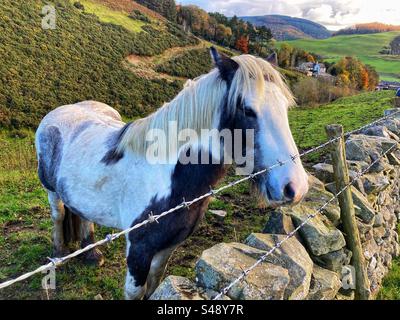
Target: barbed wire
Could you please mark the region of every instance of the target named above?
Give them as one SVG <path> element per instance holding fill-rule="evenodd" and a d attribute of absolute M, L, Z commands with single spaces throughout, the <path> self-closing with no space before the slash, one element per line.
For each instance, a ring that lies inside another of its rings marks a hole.
<path fill-rule="evenodd" d="M 253 265 L 246 269 L 233 281 L 220 292 L 213 300 L 219 300 L 222 296 L 227 294 L 234 286 L 245 279 L 247 275 L 259 265 L 266 260 L 268 256 L 269 256 L 291 238 L 311 220 L 324 210 L 328 206 L 357 181 L 363 176 L 381 159 L 397 147 L 397 143 L 385 151 L 382 155 L 376 159 L 367 167 L 362 171 L 357 174 L 351 182 L 350 182 L 337 193 L 329 200 L 312 214 L 308 215 L 306 219 L 300 224 L 284 238 L 258 259 Z"/>
<path fill-rule="evenodd" d="M 120 237 L 129 233 L 148 224 L 159 222 L 157 221 L 165 216 L 182 209 L 188 208 L 195 203 L 220 193 L 225 190 L 233 187 L 246 181 L 252 180 L 258 176 L 265 174 L 278 167 L 281 167 L 290 162 L 294 162 L 298 159 L 320 150 L 334 142 L 339 140 L 342 137 L 336 137 L 318 146 L 312 148 L 297 155 L 293 155 L 288 159 L 282 161 L 278 159 L 275 164 L 243 178 L 232 182 L 217 189 L 210 189 L 210 191 L 190 201 L 183 200 L 180 204 L 155 216 L 151 211 L 147 219 L 131 227 L 117 233 L 109 234 L 103 239 L 89 245 L 63 257 L 57 258 L 47 258 L 51 261 L 47 264 L 43 265 L 32 271 L 24 274 L 16 278 L 0 283 L 0 290 L 13 284 L 24 280 L 31 277 L 36 274 L 49 270 L 51 268 L 56 268 L 71 259 L 95 248 L 104 245 L 113 241 Z M 392 117 L 396 114 L 400 112 L 399 110 L 357 129 L 345 134 L 345 136 L 361 131 L 370 126 Z"/>

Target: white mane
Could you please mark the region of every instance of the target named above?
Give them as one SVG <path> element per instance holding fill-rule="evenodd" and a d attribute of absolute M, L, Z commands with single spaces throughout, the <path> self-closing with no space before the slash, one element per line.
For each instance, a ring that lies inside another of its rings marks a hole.
<path fill-rule="evenodd" d="M 169 121 L 176 121 L 178 126 L 178 132 L 184 129 L 193 129 L 199 134 L 202 129 L 212 129 L 215 120 L 219 113 L 227 93 L 227 86 L 226 82 L 222 80 L 216 68 L 209 73 L 192 80 L 188 80 L 185 85 L 183 90 L 171 101 L 146 118 L 138 120 L 131 124 L 124 134 L 118 147 L 119 152 L 129 148 L 136 153 L 143 154 L 146 152 L 149 142 L 146 141 L 146 135 L 149 130 L 156 129 L 163 129 L 168 138 Z M 286 99 L 286 105 L 290 106 L 295 104 L 294 98 L 284 81 L 280 73 L 271 66 L 268 62 L 263 59 L 248 55 L 243 55 L 231 58 L 240 65 L 232 81 L 228 97 L 228 113 L 234 113 L 239 98 L 244 97 L 255 90 L 258 99 L 267 99 L 269 94 L 271 94 L 271 90 L 266 90 L 268 82 L 273 82 L 280 91 L 279 97 Z"/>

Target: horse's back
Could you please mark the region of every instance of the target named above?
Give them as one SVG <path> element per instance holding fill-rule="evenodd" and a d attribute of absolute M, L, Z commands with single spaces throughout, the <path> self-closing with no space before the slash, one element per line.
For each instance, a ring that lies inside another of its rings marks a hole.
<path fill-rule="evenodd" d="M 104 141 L 111 132 L 115 132 L 122 128 L 124 124 L 118 112 L 109 106 L 100 102 L 90 101 L 85 101 L 75 104 L 62 106 L 53 110 L 44 117 L 39 126 L 37 131 L 35 140 L 39 165 L 38 169 L 39 177 L 45 188 L 51 191 L 56 191 L 57 173 L 64 156 L 85 147 L 95 151 L 104 148 Z M 96 143 L 100 146 L 97 149 Z"/>

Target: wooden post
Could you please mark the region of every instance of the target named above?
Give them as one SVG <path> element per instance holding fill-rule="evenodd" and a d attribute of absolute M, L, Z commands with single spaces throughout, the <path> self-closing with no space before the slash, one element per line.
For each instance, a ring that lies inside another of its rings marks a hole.
<path fill-rule="evenodd" d="M 400 108 L 400 97 L 395 97 L 394 103 L 394 107 L 396 108 Z"/>
<path fill-rule="evenodd" d="M 341 217 L 347 244 L 352 252 L 352 264 L 355 269 L 356 275 L 355 283 L 356 287 L 355 292 L 355 299 L 360 300 L 368 300 L 370 297 L 370 285 L 366 270 L 364 257 L 359 234 L 357 226 L 351 188 L 347 188 L 338 198 L 341 211 Z M 335 179 L 337 192 L 343 189 L 350 181 L 346 160 L 343 127 L 340 125 L 330 125 L 326 127 L 326 131 L 329 138 L 341 137 L 341 139 L 333 143 L 331 152 Z"/>

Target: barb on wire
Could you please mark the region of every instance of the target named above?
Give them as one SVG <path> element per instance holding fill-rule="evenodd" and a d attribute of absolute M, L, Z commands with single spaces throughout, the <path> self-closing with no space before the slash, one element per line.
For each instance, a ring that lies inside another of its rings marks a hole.
<path fill-rule="evenodd" d="M 238 277 L 227 286 L 222 289 L 221 292 L 212 300 L 218 300 L 228 293 L 230 289 L 240 282 L 244 280 L 247 275 L 259 265 L 267 259 L 271 254 L 282 246 L 285 242 L 291 238 L 312 219 L 320 213 L 322 213 L 324 209 L 340 196 L 344 192 L 371 169 L 377 162 L 397 147 L 397 144 L 395 144 L 383 153 L 376 159 L 367 167 L 362 171 L 357 174 L 351 182 L 350 182 L 337 193 L 329 200 L 312 214 L 308 215 L 306 219 L 292 231 L 284 238 L 280 241 L 262 256 L 251 266 L 242 272 L 239 277 Z"/>
<path fill-rule="evenodd" d="M 34 275 L 47 270 L 52 267 L 57 267 L 69 260 L 96 247 L 104 245 L 113 241 L 116 239 L 148 224 L 152 224 L 165 216 L 184 208 L 188 208 L 193 204 L 222 192 L 223 191 L 230 188 L 261 175 L 265 174 L 274 169 L 282 166 L 292 161 L 295 161 L 296 158 L 301 158 L 309 154 L 322 149 L 334 142 L 340 139 L 340 137 L 336 137 L 318 146 L 297 155 L 293 155 L 288 159 L 283 161 L 279 160 L 273 165 L 243 178 L 232 182 L 226 185 L 214 190 L 211 187 L 210 191 L 190 201 L 186 201 L 183 198 L 183 202 L 175 207 L 168 210 L 158 215 L 155 215 L 151 213 L 147 220 L 145 220 L 129 228 L 117 233 L 107 235 L 105 238 L 95 243 L 91 244 L 68 255 L 61 258 L 52 259 L 51 262 L 38 268 L 31 272 L 26 273 L 16 278 L 0 283 L 0 290 L 15 283 L 26 279 Z M 400 112 L 399 110 L 358 129 L 345 134 L 346 137 L 362 130 L 372 125 L 389 118 Z"/>

